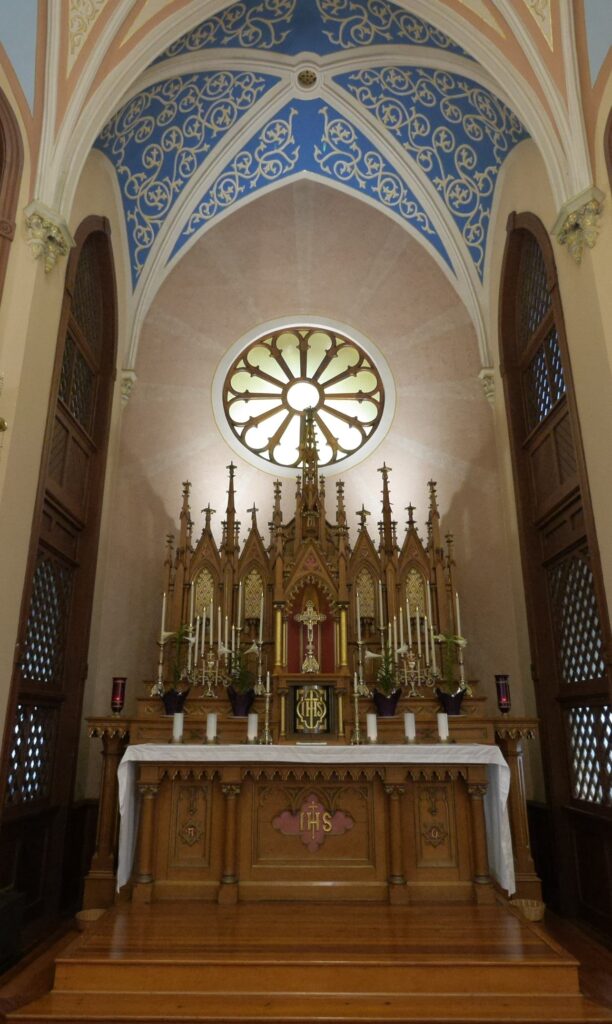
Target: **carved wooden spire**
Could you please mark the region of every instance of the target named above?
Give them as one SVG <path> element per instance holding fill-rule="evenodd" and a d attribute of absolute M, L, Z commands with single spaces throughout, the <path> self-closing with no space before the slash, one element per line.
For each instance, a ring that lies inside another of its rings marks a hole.
<path fill-rule="evenodd" d="M 228 497 L 226 511 L 225 548 L 227 555 L 231 554 L 235 549 L 237 542 L 235 508 L 234 476 L 236 467 L 232 461 L 227 468 L 229 475 Z"/>
<path fill-rule="evenodd" d="M 378 471 L 382 474 L 383 484 L 382 495 L 383 499 L 382 506 L 383 517 L 382 522 L 382 531 L 381 538 L 383 551 L 390 557 L 394 550 L 391 508 L 388 479 L 390 469 L 385 463 Z"/>

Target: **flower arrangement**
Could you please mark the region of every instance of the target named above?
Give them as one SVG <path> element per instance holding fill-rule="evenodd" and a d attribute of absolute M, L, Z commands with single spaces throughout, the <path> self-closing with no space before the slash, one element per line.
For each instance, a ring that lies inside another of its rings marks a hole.
<path fill-rule="evenodd" d="M 381 662 L 376 675 L 375 686 L 378 691 L 387 696 L 389 696 L 398 689 L 395 666 L 391 649 L 389 645 L 382 648 Z"/>

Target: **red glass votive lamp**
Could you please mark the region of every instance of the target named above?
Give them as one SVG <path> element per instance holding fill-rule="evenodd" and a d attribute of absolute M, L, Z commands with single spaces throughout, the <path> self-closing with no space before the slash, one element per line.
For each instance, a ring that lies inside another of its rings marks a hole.
<path fill-rule="evenodd" d="M 511 701 L 509 679 L 509 675 L 496 674 L 495 679 L 498 707 L 502 714 L 510 713 L 511 705 Z"/>
<path fill-rule="evenodd" d="M 127 678 L 125 677 L 113 677 L 112 682 L 111 707 L 113 714 L 117 715 L 120 714 L 124 706 L 125 698 L 125 693 Z"/>

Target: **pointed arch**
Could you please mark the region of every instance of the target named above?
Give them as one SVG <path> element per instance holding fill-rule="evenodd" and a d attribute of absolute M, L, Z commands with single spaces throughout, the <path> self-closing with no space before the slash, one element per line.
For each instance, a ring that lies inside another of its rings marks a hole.
<path fill-rule="evenodd" d="M 23 145 L 17 121 L 5 94 L 0 89 L 0 299 L 2 293 L 11 244 L 15 233 L 15 215 L 23 165 Z"/>

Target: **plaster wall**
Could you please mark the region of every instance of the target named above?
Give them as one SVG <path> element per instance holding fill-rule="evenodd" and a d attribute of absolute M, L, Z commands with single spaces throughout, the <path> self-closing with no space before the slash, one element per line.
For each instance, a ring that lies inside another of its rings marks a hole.
<path fill-rule="evenodd" d="M 97 588 L 97 639 L 91 650 L 88 706 L 96 713 L 108 712 L 110 678 L 115 674 L 128 675 L 128 714 L 136 695 L 146 693 L 140 681 L 153 675 L 160 607 L 165 534 L 176 529 L 183 479 L 193 481 L 192 510 L 198 535 L 202 520 L 199 511 L 209 500 L 217 512 L 214 524 L 220 533 L 230 458 L 236 462 L 237 512 L 246 524 L 246 508 L 255 500 L 264 537 L 271 511 L 273 475 L 236 458 L 221 436 L 211 412 L 211 381 L 222 354 L 251 327 L 287 315 L 328 317 L 355 327 L 381 348 L 394 373 L 397 390 L 396 418 L 377 451 L 345 476 L 349 520 L 363 501 L 372 513 L 372 533 L 376 533 L 383 460 L 392 467 L 391 492 L 396 518 L 403 524 L 405 507 L 412 499 L 421 525 L 427 516 L 427 479 L 436 478 L 443 525 L 455 534 L 464 629 L 471 642 L 466 655 L 470 677 L 479 679 L 493 711 L 493 672 L 506 670 L 516 679 L 522 678 L 514 635 L 512 596 L 506 584 L 511 571 L 497 468 L 493 416 L 478 379 L 479 363 L 476 337 L 466 309 L 449 282 L 422 248 L 398 225 L 364 203 L 307 180 L 286 186 L 236 211 L 205 234 L 166 279 L 148 313 L 139 346 L 136 389 L 124 412 L 106 529 L 105 562 Z M 81 781 L 84 792 L 92 792 L 97 767 L 93 758 Z M 284 510 L 292 514 L 294 484 L 284 482 Z M 525 697 L 519 686 L 515 694 L 516 711 L 525 710 Z M 327 488 L 332 515 L 335 476 L 329 475 Z"/>

